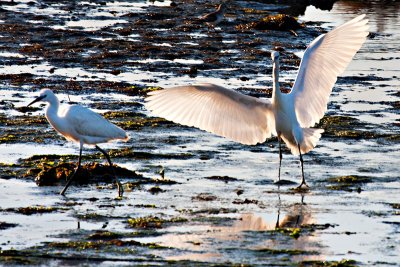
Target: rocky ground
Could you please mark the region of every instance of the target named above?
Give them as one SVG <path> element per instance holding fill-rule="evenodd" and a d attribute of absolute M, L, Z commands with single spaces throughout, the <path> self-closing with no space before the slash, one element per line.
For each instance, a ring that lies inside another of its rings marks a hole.
<path fill-rule="evenodd" d="M 18 160 L 1 159 L 0 245 L 0 265 L 73 265 L 84 262 L 88 265 L 157 265 L 161 264 L 188 265 L 253 265 L 348 266 L 373 263 L 387 265 L 397 262 L 399 200 L 395 198 L 398 187 L 399 107 L 398 78 L 359 67 L 338 80 L 327 115 L 318 126 L 326 130 L 320 147 L 306 156 L 306 170 L 312 189 L 299 192 L 293 189 L 295 182 L 280 188 L 273 184 L 277 170 L 277 142 L 273 137 L 264 144 L 247 147 L 186 127 L 153 117 L 142 107 L 143 99 L 147 92 L 168 86 L 193 81 L 214 81 L 253 96 L 270 98 L 271 76 L 270 50 L 274 49 L 282 52 L 283 92 L 290 89 L 300 59 L 299 54 L 313 38 L 327 30 L 323 23 L 298 20 L 308 3 L 301 5 L 277 5 L 271 1 L 231 1 L 224 21 L 213 30 L 197 20 L 199 16 L 216 8 L 216 2 L 182 1 L 147 2 L 65 1 L 2 1 L 0 9 L 0 55 L 1 61 L 0 146 L 19 155 Z M 115 198 L 116 191 L 107 167 L 91 149 L 85 152 L 85 172 L 81 173 L 80 183 L 71 188 L 66 198 L 59 196 L 58 192 L 75 165 L 77 150 L 50 128 L 43 115 L 42 106 L 24 107 L 42 87 L 52 88 L 66 102 L 80 102 L 97 111 L 129 132 L 131 140 L 110 150 L 110 155 L 119 167 L 117 171 L 126 191 L 124 198 Z M 348 91 L 361 92 L 367 89 L 374 91 L 386 90 L 383 99 L 353 101 Z M 298 182 L 298 160 L 285 152 L 285 175 L 289 180 Z M 361 54 L 359 62 L 378 64 L 377 48 L 370 44 Z M 368 40 L 376 45 L 389 36 L 373 30 Z M 374 261 L 365 254 L 378 247 L 383 247 Z M 383 51 L 383 60 L 396 60 L 391 51 Z M 366 112 L 360 104 L 380 108 Z M 362 245 L 365 238 L 371 238 L 371 247 Z M 321 1 L 322 7 L 332 8 L 330 1 Z M 341 246 L 335 248 L 335 238 L 341 241 Z M 347 249 L 345 243 L 357 244 Z M 372 226 L 360 229 L 360 224 Z M 44 147 L 45 153 L 37 152 Z"/>

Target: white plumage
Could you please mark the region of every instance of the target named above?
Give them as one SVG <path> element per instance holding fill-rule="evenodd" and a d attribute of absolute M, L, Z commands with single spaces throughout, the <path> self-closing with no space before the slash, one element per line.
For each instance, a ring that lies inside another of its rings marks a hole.
<path fill-rule="evenodd" d="M 271 131 L 273 124 L 272 108 L 270 100 L 264 100 L 244 95 L 235 91 L 211 84 L 198 84 L 200 85 L 181 86 L 159 91 L 152 92 L 147 100 L 146 107 L 151 110 L 157 115 L 178 123 L 190 126 L 194 126 L 244 144 L 250 145 L 263 142 L 271 136 Z"/>
<path fill-rule="evenodd" d="M 302 170 L 302 182 L 300 186 L 305 185 L 302 155 L 313 149 L 320 138 L 323 130 L 310 128 L 322 118 L 327 108 L 328 99 L 337 78 L 345 69 L 355 54 L 365 41 L 368 34 L 368 20 L 364 19 L 365 15 L 361 15 L 329 32 L 318 37 L 307 48 L 301 62 L 296 80 L 290 93 L 286 95 L 280 91 L 279 82 L 279 52 L 271 52 L 273 63 L 273 95 L 271 101 L 254 98 L 214 84 L 204 84 L 183 86 L 152 92 L 146 100 L 145 106 L 156 115 L 178 123 L 199 128 L 225 137 L 244 144 L 251 145 L 262 143 L 273 134 L 278 136 L 278 140 L 283 140 L 289 148 L 293 154 L 300 154 Z M 282 157 L 280 148 L 279 178 Z"/>
<path fill-rule="evenodd" d="M 71 141 L 78 142 L 78 143 L 82 141 L 84 144 L 93 145 L 119 139 L 126 141 L 128 140 L 128 136 L 124 130 L 105 119 L 100 115 L 87 108 L 77 105 L 66 105 L 58 107 L 58 112 L 55 111 L 56 105 L 49 104 L 46 109 L 46 117 L 50 124 L 61 134 Z"/>
<path fill-rule="evenodd" d="M 123 190 L 121 185 L 115 175 L 110 158 L 106 152 L 96 145 L 114 140 L 122 140 L 127 141 L 129 138 L 127 134 L 124 130 L 108 121 L 98 114 L 87 108 L 77 105 L 65 105 L 61 106 L 57 96 L 49 89 L 42 89 L 38 98 L 31 102 L 28 106 L 39 101 L 47 102 L 48 103 L 45 109 L 45 114 L 47 119 L 54 129 L 62 135 L 68 140 L 76 142 L 80 144 L 80 153 L 77 168 L 74 173 L 69 179 L 65 187 L 60 194 L 64 194 L 73 178 L 80 167 L 82 150 L 84 144 L 93 145 L 105 155 L 114 173 L 118 188 L 119 196 L 122 196 Z"/>
<path fill-rule="evenodd" d="M 290 95 L 295 101 L 296 114 L 300 124 L 303 127 L 311 127 L 322 118 L 327 109 L 327 105 L 330 94 L 338 76 L 344 71 L 356 53 L 365 41 L 368 34 L 368 20 L 364 19 L 365 15 L 361 15 L 327 33 L 316 38 L 309 46 L 306 50 L 300 65 L 296 79 Z"/>

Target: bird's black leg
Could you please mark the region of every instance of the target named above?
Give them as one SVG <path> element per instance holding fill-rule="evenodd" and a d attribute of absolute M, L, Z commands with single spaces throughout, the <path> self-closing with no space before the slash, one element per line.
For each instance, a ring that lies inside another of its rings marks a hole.
<path fill-rule="evenodd" d="M 279 222 L 280 218 L 281 202 L 280 193 L 279 189 L 280 191 L 279 185 L 278 187 L 278 209 L 277 218 L 275 226 L 275 229 L 279 228 L 280 226 Z"/>
<path fill-rule="evenodd" d="M 298 144 L 298 148 L 299 152 L 301 165 L 302 175 L 302 181 L 300 185 L 297 187 L 300 188 L 304 185 L 307 187 L 310 187 L 306 184 L 304 174 L 303 161 L 303 160 L 300 147 L 300 144 Z"/>
<path fill-rule="evenodd" d="M 281 143 L 281 139 L 282 138 L 278 137 L 279 149 L 279 168 L 278 175 L 278 179 L 280 182 L 281 168 L 282 156 Z"/>
<path fill-rule="evenodd" d="M 83 144 L 81 144 L 80 147 L 80 151 L 79 155 L 78 162 L 77 166 L 74 172 L 69 178 L 65 186 L 61 192 L 59 193 L 63 196 L 70 185 L 77 172 L 80 170 L 81 166 L 81 162 L 82 152 Z"/>
<path fill-rule="evenodd" d="M 117 177 L 114 169 L 110 158 L 108 154 L 102 149 L 99 146 L 95 145 L 96 149 L 97 149 L 103 153 L 107 160 L 109 164 L 115 179 L 116 185 L 117 183 L 118 192 L 118 196 L 121 197 L 123 196 L 123 192 L 124 192 L 122 185 L 118 179 Z"/>

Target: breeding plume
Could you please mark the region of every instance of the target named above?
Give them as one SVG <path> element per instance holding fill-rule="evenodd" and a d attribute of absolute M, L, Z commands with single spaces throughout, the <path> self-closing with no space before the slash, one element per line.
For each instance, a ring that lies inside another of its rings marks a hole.
<path fill-rule="evenodd" d="M 109 156 L 104 150 L 100 148 L 97 144 L 119 139 L 122 140 L 127 141 L 129 137 L 124 130 L 108 121 L 98 114 L 84 107 L 77 105 L 66 105 L 60 106 L 60 103 L 56 95 L 50 89 L 42 89 L 38 98 L 37 98 L 28 105 L 29 106 L 39 101 L 47 102 L 45 113 L 47 119 L 54 129 L 62 135 L 68 140 L 76 142 L 80 144 L 80 149 L 78 163 L 74 172 L 67 182 L 64 188 L 59 194 L 64 195 L 67 189 L 81 166 L 82 149 L 84 144 L 93 145 L 100 151 L 103 153 L 107 160 L 113 173 L 118 189 L 118 194 L 121 198 L 123 194 L 123 187 L 117 178 Z"/>
<path fill-rule="evenodd" d="M 302 174 L 302 180 L 299 187 L 306 184 L 304 176 L 302 155 L 313 149 L 320 138 L 323 130 L 312 128 L 323 116 L 327 108 L 328 99 L 337 78 L 346 68 L 353 57 L 365 41 L 368 34 L 368 21 L 361 15 L 325 34 L 319 36 L 308 46 L 302 59 L 295 82 L 290 93 L 285 94 L 280 91 L 279 82 L 279 52 L 271 52 L 273 67 L 273 93 L 271 99 L 261 99 L 244 95 L 233 90 L 212 84 L 204 84 L 183 86 L 152 92 L 146 100 L 146 107 L 156 115 L 180 124 L 197 127 L 243 144 L 252 145 L 263 142 L 273 134 L 277 136 L 279 141 L 279 180 L 282 159 L 281 142 L 282 139 L 294 155 L 300 154 Z"/>

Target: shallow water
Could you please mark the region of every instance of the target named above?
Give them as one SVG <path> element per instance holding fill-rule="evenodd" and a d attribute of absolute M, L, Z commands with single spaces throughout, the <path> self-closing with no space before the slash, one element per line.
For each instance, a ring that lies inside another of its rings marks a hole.
<path fill-rule="evenodd" d="M 345 129 L 375 133 L 381 136 L 369 138 L 354 138 L 324 135 L 314 150 L 305 156 L 305 171 L 311 190 L 300 194 L 290 189 L 296 185 L 278 187 L 273 184 L 277 177 L 278 155 L 277 143 L 273 140 L 253 147 L 244 146 L 199 130 L 177 126 L 145 126 L 128 132 L 132 138 L 127 143 L 107 144 L 104 148 L 122 149 L 127 148 L 166 156 L 145 159 L 119 158 L 113 160 L 119 165 L 142 174 L 148 179 L 158 178 L 161 165 L 165 170 L 165 177 L 179 183 L 171 185 L 159 184 L 164 192 L 152 195 L 148 190 L 155 184 L 146 184 L 125 193 L 123 200 L 115 199 L 115 188 L 94 184 L 70 187 L 66 197 L 58 196 L 61 186 L 37 187 L 33 180 L 20 177 L 0 179 L 0 222 L 15 223 L 15 227 L 0 229 L 0 250 L 18 249 L 34 261 L 28 264 L 74 265 L 70 258 L 85 259 L 88 265 L 150 264 L 181 263 L 239 263 L 262 266 L 277 264 L 286 265 L 306 261 L 326 261 L 355 260 L 358 265 L 396 265 L 400 260 L 400 221 L 398 205 L 400 184 L 399 169 L 400 146 L 398 139 L 390 140 L 384 134 L 398 136 L 400 119 L 398 106 L 400 85 L 398 41 L 400 37 L 399 3 L 338 1 L 330 12 L 309 7 L 299 21 L 322 23 L 307 27 L 326 30 L 363 13 L 369 17 L 372 34 L 334 87 L 327 114 L 357 118 L 361 122 Z M 111 74 L 108 66 L 100 67 L 74 63 L 62 65 L 37 56 L 17 52 L 7 40 L 0 55 L 4 63 L 0 65 L 0 74 L 29 73 L 47 80 L 50 86 L 65 85 L 66 81 L 85 82 L 107 81 L 163 87 L 205 81 L 253 92 L 271 85 L 270 74 L 264 74 L 271 66 L 268 58 L 245 59 L 236 65 L 230 62 L 199 71 L 195 78 L 180 74 L 174 70 L 202 64 L 206 58 L 188 57 L 169 59 L 148 56 L 128 58 L 118 75 Z M 66 24 L 63 16 L 70 16 L 66 9 L 67 4 L 29 5 L 27 0 L 4 8 L 15 12 L 54 17 L 53 29 L 68 29 L 90 18 L 91 23 L 75 29 L 90 34 L 106 26 L 94 22 L 99 20 L 112 21 L 109 25 L 113 30 L 127 25 L 120 18 L 127 13 L 161 12 L 155 9 L 169 6 L 170 2 L 157 2 L 138 1 L 134 3 L 118 1 L 99 7 L 88 2 L 80 2 L 87 14 L 73 13 L 75 19 Z M 101 113 L 114 110 L 114 103 L 121 103 L 120 109 L 152 116 L 140 106 L 144 96 L 113 92 L 96 92 L 97 87 L 88 90 L 58 92 L 61 100 L 79 102 Z M 0 162 L 7 164 L 18 163 L 18 159 L 40 154 L 77 154 L 77 147 L 54 134 L 54 141 L 46 137 L 43 143 L 27 142 L 0 143 Z M 30 102 L 41 85 L 29 82 L 18 83 L 4 79 L 0 86 L 1 106 L 0 115 L 13 120 L 24 114 L 14 109 Z M 141 242 L 142 246 L 115 246 L 92 249 L 52 247 L 49 243 L 88 240 L 89 235 L 99 230 L 119 233 L 123 241 L 133 240 Z M 183 218 L 188 221 L 164 224 L 159 228 L 143 230 L 130 227 L 127 219 L 154 216 L 165 219 Z M 298 158 L 285 152 L 283 163 L 283 178 L 297 183 L 301 180 Z M 334 176 L 366 176 L 369 182 L 353 184 L 343 190 L 329 188 L 338 185 L 330 181 Z M 188 38 L 177 44 L 193 47 L 216 37 L 204 30 L 187 33 Z M 221 33 L 223 41 L 222 54 L 233 55 L 242 50 L 234 33 Z M 17 213 L 14 208 L 41 206 L 57 208 L 53 212 L 28 215 Z M 275 34 L 279 40 L 295 37 L 272 31 L 267 33 L 257 32 L 257 36 Z M 115 33 L 110 29 L 111 34 L 94 34 L 87 37 L 105 41 Z M 288 70 L 282 76 L 283 81 L 293 81 L 296 71 Z M 299 31 L 300 42 L 311 42 L 310 34 Z M 145 39 L 139 32 L 125 36 L 131 41 Z M 256 3 L 259 10 L 276 10 L 276 6 Z M 13 126 L 0 125 L 0 133 L 13 133 Z M 39 133 L 53 133 L 47 125 L 38 125 Z M 163 47 L 175 47 L 174 42 L 162 40 L 157 45 Z M 214 176 L 227 176 L 234 179 L 224 181 L 208 178 Z M 287 51 L 300 55 L 303 49 L 286 47 Z M 290 237 L 290 230 L 300 228 L 299 237 Z M 264 43 L 258 49 L 269 51 L 272 44 Z M 23 131 L 35 126 L 23 125 L 17 129 Z M 154 248 L 145 244 L 154 243 L 164 248 Z M 39 109 L 29 115 L 37 116 L 43 113 Z M 230 14 L 229 23 L 240 16 Z M 240 6 L 247 6 L 248 2 L 236 2 Z M 228 29 L 232 25 L 224 24 L 220 29 Z M 143 69 L 142 65 L 150 65 L 154 69 Z M 245 67 L 257 70 L 252 75 Z M 170 68 L 158 67 L 161 62 Z M 278 229 L 290 229 L 285 234 Z M 8 263 L 3 257 L 0 265 Z M 121 176 L 122 183 L 130 182 Z"/>

